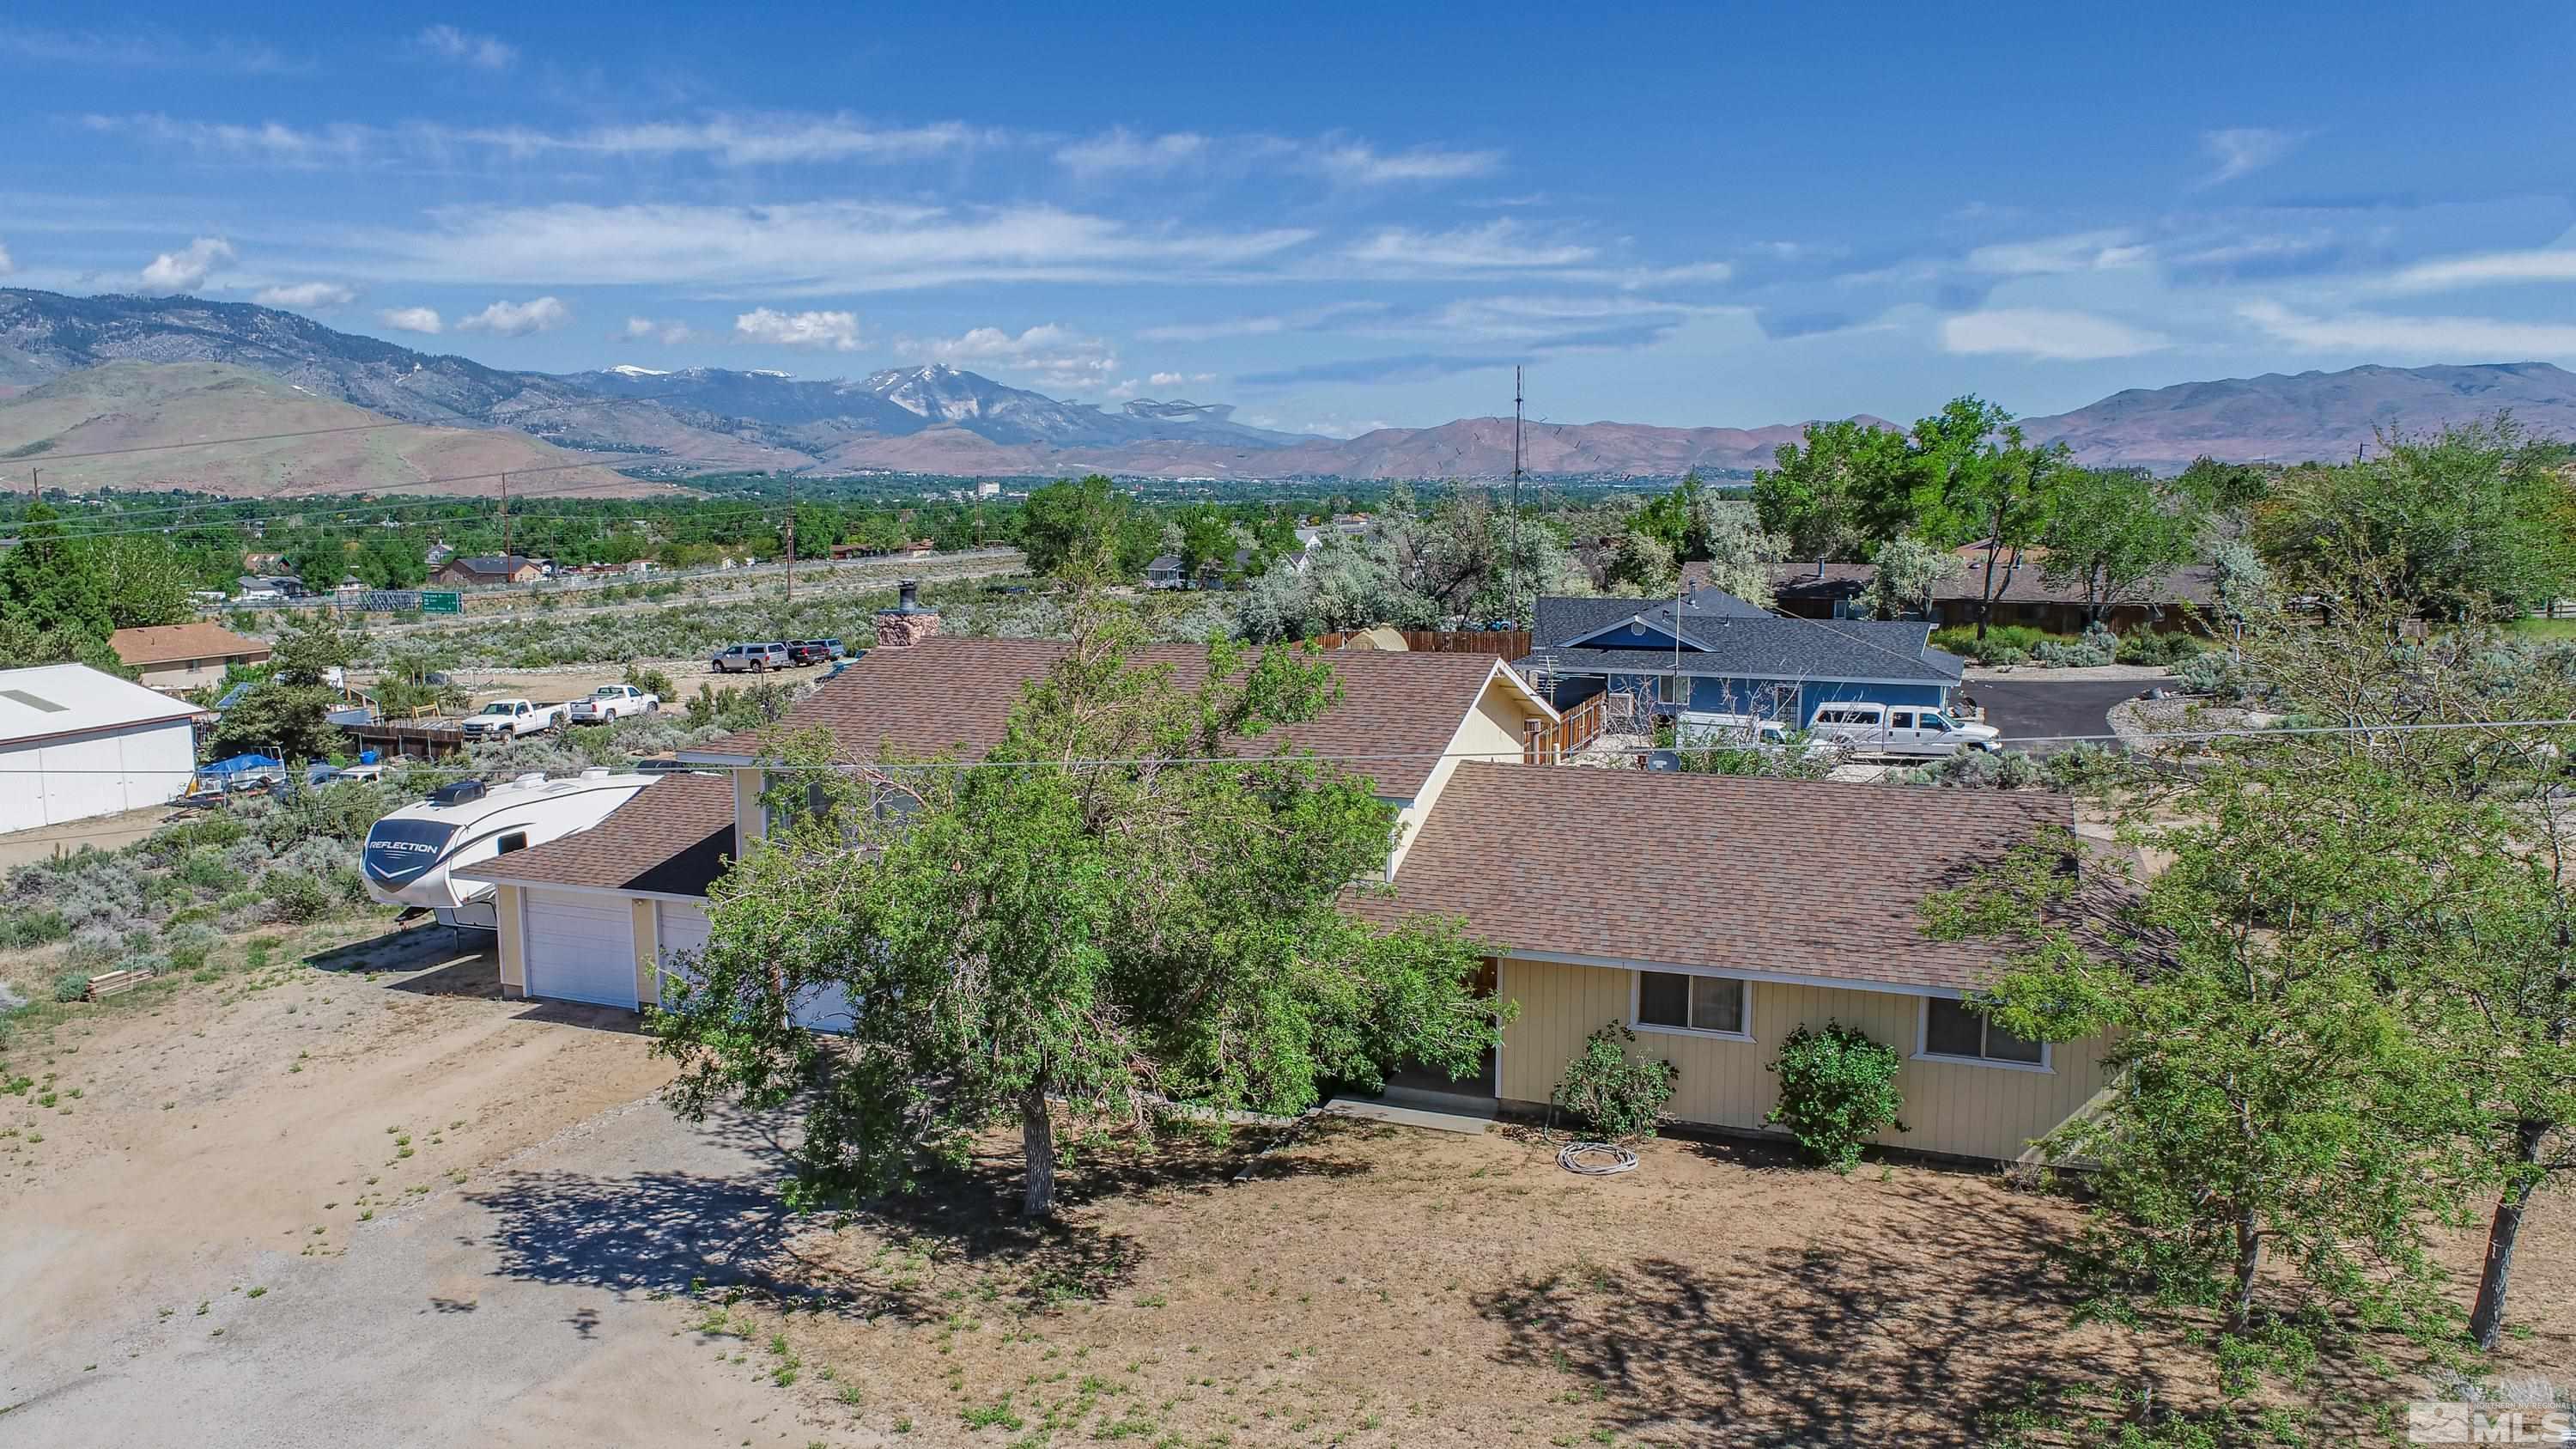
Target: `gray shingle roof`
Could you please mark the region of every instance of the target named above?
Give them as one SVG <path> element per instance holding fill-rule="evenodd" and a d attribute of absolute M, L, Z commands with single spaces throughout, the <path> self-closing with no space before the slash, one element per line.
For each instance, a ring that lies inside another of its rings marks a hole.
<path fill-rule="evenodd" d="M 1952 684 L 1963 678 L 1964 661 L 1928 645 L 1929 624 L 1921 621 L 1858 621 L 1785 618 L 1694 618 L 1689 631 L 1704 647 L 1679 653 L 1679 669 L 1682 673 L 1778 679 L 1873 679 Z M 1676 652 L 1662 649 L 1597 649 L 1557 646 L 1537 649 L 1518 663 L 1525 673 L 1542 667 L 1558 674 L 1676 672 Z"/>

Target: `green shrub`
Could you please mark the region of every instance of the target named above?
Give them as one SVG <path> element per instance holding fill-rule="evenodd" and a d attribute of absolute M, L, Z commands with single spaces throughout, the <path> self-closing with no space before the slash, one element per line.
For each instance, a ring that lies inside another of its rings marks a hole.
<path fill-rule="evenodd" d="M 0 950 L 23 950 L 65 939 L 70 933 L 70 926 L 60 911 L 46 908 L 29 908 L 0 912 Z"/>
<path fill-rule="evenodd" d="M 2046 667 L 2097 667 L 2112 664 L 2117 656 L 2118 640 L 2106 629 L 2096 625 L 2087 629 L 2080 639 L 2070 642 L 2051 641 L 2040 644 L 2033 651 L 2037 662 Z"/>
<path fill-rule="evenodd" d="M 1779 1099 L 1765 1120 L 1788 1130 L 1811 1160 L 1847 1174 L 1858 1161 L 1860 1150 L 1869 1138 L 1891 1126 L 1906 1131 L 1899 1117 L 1903 1102 L 1894 1082 L 1902 1064 L 1897 1051 L 1831 1019 L 1821 1031 L 1801 1025 L 1786 1038 L 1776 1060 L 1767 1067 L 1779 1077 Z"/>
<path fill-rule="evenodd" d="M 1592 1032 L 1569 1065 L 1551 1100 L 1596 1137 L 1610 1142 L 1651 1134 L 1657 1119 L 1674 1092 L 1677 1070 L 1669 1061 L 1635 1061 L 1626 1050 L 1636 1039 L 1634 1032 L 1615 1020 Z"/>
<path fill-rule="evenodd" d="M 334 892 L 323 880 L 310 874 L 292 871 L 275 871 L 264 877 L 261 884 L 273 918 L 290 922 L 307 922 L 319 919 L 328 914 L 334 905 Z"/>
<path fill-rule="evenodd" d="M 218 893 L 230 890 L 242 882 L 244 875 L 232 866 L 221 847 L 204 846 L 190 851 L 180 863 L 175 874 L 177 879 L 192 887 Z"/>
<path fill-rule="evenodd" d="M 1981 641 L 1973 625 L 1947 627 L 1933 631 L 1929 639 L 1933 647 L 1982 663 L 2019 663 L 2036 656 L 2044 644 L 2071 645 L 2079 642 L 2070 636 L 2051 634 L 2028 625 L 1990 625 Z"/>
<path fill-rule="evenodd" d="M 2155 666 L 2177 664 L 2206 651 L 2211 646 L 2199 637 L 2186 632 L 2141 629 L 2119 638 L 2115 661 L 2124 664 Z"/>
<path fill-rule="evenodd" d="M 87 995 L 89 974 L 86 970 L 65 971 L 57 976 L 54 983 L 54 998 L 59 1004 L 81 1001 Z"/>
<path fill-rule="evenodd" d="M 2213 649 L 2196 655 L 2176 666 L 2172 674 L 2173 684 L 2188 692 L 2232 700 L 2245 694 L 2248 677 L 2242 665 L 2226 652 Z"/>
<path fill-rule="evenodd" d="M 224 939 L 222 933 L 200 922 L 186 922 L 172 925 L 164 930 L 160 943 L 162 952 L 176 969 L 191 970 L 203 966 Z"/>

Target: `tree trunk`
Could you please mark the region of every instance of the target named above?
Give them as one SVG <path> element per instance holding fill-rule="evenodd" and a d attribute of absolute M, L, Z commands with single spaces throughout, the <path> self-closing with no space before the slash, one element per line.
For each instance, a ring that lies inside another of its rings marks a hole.
<path fill-rule="evenodd" d="M 2537 1164 L 2546 1124 L 2527 1120 L 2517 1124 L 2515 1157 L 2526 1169 L 2526 1174 L 2505 1186 L 2494 1211 L 2475 1305 L 2469 1323 L 2469 1335 L 2482 1350 L 2494 1350 L 2500 1339 L 2517 1238 L 2527 1204 L 2537 1184 L 2537 1175 L 2529 1170 Z"/>
<path fill-rule="evenodd" d="M 1985 574 L 1982 585 L 1975 637 L 1981 641 L 1986 638 L 1989 619 L 1996 590 L 1995 573 L 2001 546 L 2000 535 L 2002 516 L 1999 510 L 1995 520 L 1995 529 L 1989 535 Z"/>
<path fill-rule="evenodd" d="M 1024 1188 L 1023 1215 L 1035 1219 L 1051 1218 L 1055 1212 L 1056 1158 L 1051 1115 L 1043 1087 L 1034 1084 L 1024 1092 L 1019 1102 L 1024 1146 Z"/>
<path fill-rule="evenodd" d="M 2236 1223 L 2237 1253 L 2235 1269 L 2235 1285 L 2228 1308 L 2227 1323 L 2230 1331 L 2242 1333 L 2249 1325 L 2254 1302 L 2255 1288 L 2262 1257 L 2262 1237 L 2254 1211 L 2247 1209 L 2241 1213 Z"/>

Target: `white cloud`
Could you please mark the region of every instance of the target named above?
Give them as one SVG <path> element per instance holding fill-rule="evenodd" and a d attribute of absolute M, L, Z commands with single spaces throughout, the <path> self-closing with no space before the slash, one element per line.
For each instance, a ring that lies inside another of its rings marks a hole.
<path fill-rule="evenodd" d="M 1152 374 L 1148 380 L 1148 385 L 1159 387 L 1209 383 L 1216 380 L 1216 374 L 1203 372 L 1191 374 L 1169 371 L 1159 371 Z"/>
<path fill-rule="evenodd" d="M 1329 142 L 1311 158 L 1310 167 L 1339 184 L 1367 186 L 1460 179 L 1490 174 L 1501 167 L 1502 152 L 1487 150 L 1467 151 L 1421 146 L 1386 154 L 1363 142 Z"/>
<path fill-rule="evenodd" d="M 459 152 L 486 152 L 519 160 L 553 156 L 653 159 L 694 155 L 737 166 L 864 160 L 890 162 L 919 159 L 969 147 L 994 135 L 954 122 L 890 129 L 875 127 L 847 116 L 716 116 L 690 121 L 662 121 L 570 131 L 549 131 L 520 126 L 466 127 L 418 123 L 392 127 L 344 122 L 306 129 L 273 122 L 251 125 L 184 120 L 157 113 L 83 116 L 82 125 L 95 132 L 134 135 L 150 142 L 295 166 L 354 165 L 396 156 L 452 164 Z"/>
<path fill-rule="evenodd" d="M 1145 136 L 1122 127 L 1060 145 L 1053 154 L 1059 165 L 1081 177 L 1133 174 L 1160 176 L 1187 168 L 1223 172 L 1246 172 L 1257 169 L 1303 172 L 1341 185 L 1367 187 L 1464 179 L 1491 174 L 1502 165 L 1501 151 L 1465 150 L 1429 145 L 1384 152 L 1369 142 L 1334 133 L 1309 140 L 1261 134 L 1215 137 L 1188 131 Z"/>
<path fill-rule="evenodd" d="M 1183 132 L 1143 137 L 1122 127 L 1100 135 L 1068 143 L 1055 150 L 1056 162 L 1078 175 L 1091 176 L 1125 173 L 1162 174 L 1206 159 L 1214 145 L 1205 135 Z"/>
<path fill-rule="evenodd" d="M 435 309 L 426 307 L 389 308 L 378 313 L 378 320 L 384 326 L 396 330 L 433 335 L 441 333 L 445 328 L 440 315 Z"/>
<path fill-rule="evenodd" d="M 2240 127 L 2205 131 L 2201 137 L 2203 149 L 2216 164 L 2216 169 L 2201 182 L 2201 186 L 2216 186 L 2271 165 L 2283 158 L 2305 138 L 2303 134 L 2270 128 Z"/>
<path fill-rule="evenodd" d="M 16 265 L 5 245 L 0 245 L 0 276 L 6 276 L 16 271 Z"/>
<path fill-rule="evenodd" d="M 2466 255 L 2419 263 L 2400 270 L 2380 285 L 2381 290 L 2403 293 L 2423 293 L 2499 284 L 2576 281 L 2576 249 L 2537 249 Z"/>
<path fill-rule="evenodd" d="M 895 290 L 965 281 L 1150 279 L 1166 283 L 1194 276 L 1227 276 L 1311 239 L 1309 231 L 1194 232 L 1166 226 L 1145 227 L 1043 205 L 993 209 L 953 209 L 929 205 L 833 201 L 738 207 L 671 204 L 602 206 L 566 202 L 536 207 L 454 209 L 433 213 L 433 226 L 354 234 L 345 243 L 389 259 L 389 270 L 413 280 L 527 286 L 653 284 L 813 294 Z"/>
<path fill-rule="evenodd" d="M 1106 389 L 1106 396 L 1114 400 L 1121 400 L 1135 397 L 1141 388 L 1137 379 L 1128 378 Z"/>
<path fill-rule="evenodd" d="M 341 284 L 321 282 L 269 286 L 254 293 L 253 301 L 264 306 L 309 310 L 328 310 L 347 306 L 355 301 L 357 294 L 353 288 Z"/>
<path fill-rule="evenodd" d="M 87 65 L 261 74 L 276 74 L 304 69 L 265 44 L 199 34 L 181 35 L 164 31 L 127 27 L 114 33 L 54 31 L 0 26 L 0 50 L 34 61 L 59 65 Z"/>
<path fill-rule="evenodd" d="M 207 154 L 262 160 L 293 168 L 357 162 L 372 148 L 375 133 L 368 127 L 343 125 L 307 130 L 270 122 L 253 125 L 183 121 L 155 113 L 122 116 L 88 115 L 80 123 L 92 132 L 131 134 L 159 144 L 182 146 Z"/>
<path fill-rule="evenodd" d="M 739 340 L 783 346 L 826 348 L 844 352 L 858 349 L 860 342 L 857 317 L 850 311 L 806 311 L 790 314 L 763 307 L 736 316 L 734 331 Z"/>
<path fill-rule="evenodd" d="M 1974 248 L 1965 261 L 1972 270 L 2008 275 L 2042 275 L 2113 269 L 2141 264 L 2153 256 L 2150 248 L 2135 243 L 2131 234 L 2123 231 L 2096 231 Z"/>
<path fill-rule="evenodd" d="M 921 352 L 941 361 L 970 368 L 980 367 L 1031 375 L 1042 386 L 1064 389 L 1105 388 L 1116 375 L 1117 356 L 1105 340 L 1081 335 L 1059 324 L 1040 324 L 1015 336 L 1000 327 L 977 327 L 957 338 L 905 344 L 907 350 Z"/>
<path fill-rule="evenodd" d="M 571 320 L 571 311 L 559 298 L 542 296 L 523 303 L 496 301 L 481 311 L 460 319 L 455 326 L 461 331 L 487 332 L 497 336 L 513 337 L 557 329 Z"/>
<path fill-rule="evenodd" d="M 217 238 L 199 237 L 179 251 L 160 254 L 141 271 L 139 290 L 146 294 L 181 294 L 197 292 L 215 270 L 235 258 L 234 248 L 227 242 Z"/>
<path fill-rule="evenodd" d="M 1482 225 L 1434 233 L 1400 227 L 1386 228 L 1346 249 L 1345 256 L 1364 264 L 1404 270 L 1476 270 L 1578 266 L 1595 258 L 1596 248 L 1569 242 L 1532 239 L 1529 228 L 1507 218 Z"/>
<path fill-rule="evenodd" d="M 2006 354 L 2053 360 L 2083 360 L 2133 356 L 2170 345 L 2162 336 L 2090 313 L 2033 308 L 2000 308 L 1945 318 L 1940 329 L 1943 350 L 1955 354 Z"/>
<path fill-rule="evenodd" d="M 1381 313 L 1388 309 L 1384 302 L 1356 301 L 1330 304 L 1287 314 L 1254 315 L 1196 323 L 1169 324 L 1141 329 L 1136 335 L 1145 340 L 1195 342 L 1318 329 L 1347 316 Z"/>
<path fill-rule="evenodd" d="M 467 32 L 449 24 L 434 24 L 423 29 L 415 38 L 415 44 L 423 51 L 437 58 L 490 71 L 507 70 L 518 60 L 516 48 L 494 37 Z"/>
<path fill-rule="evenodd" d="M 2256 301 L 2238 308 L 2239 315 L 2273 338 L 2308 350 L 2390 354 L 2386 360 L 2412 359 L 2487 362 L 2512 361 L 2535 357 L 2576 355 L 2576 325 L 2525 322 L 2478 317 L 2396 315 L 2353 310 L 2331 317 L 2303 317 L 2274 302 Z"/>
<path fill-rule="evenodd" d="M 632 341 L 652 341 L 667 345 L 676 345 L 696 340 L 697 334 L 693 328 L 678 320 L 660 320 L 638 316 L 628 317 L 617 339 Z"/>

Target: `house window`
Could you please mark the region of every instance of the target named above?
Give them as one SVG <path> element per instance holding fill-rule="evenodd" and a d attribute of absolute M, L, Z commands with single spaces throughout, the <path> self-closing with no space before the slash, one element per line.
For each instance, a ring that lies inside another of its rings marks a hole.
<path fill-rule="evenodd" d="M 1633 1016 L 1636 1026 L 1657 1030 L 1699 1032 L 1749 1038 L 1749 984 L 1739 979 L 1641 970 L 1637 975 Z"/>
<path fill-rule="evenodd" d="M 2048 1044 L 2013 1035 L 1957 999 L 1925 998 L 1919 1056 L 1977 1061 L 2020 1068 L 2048 1069 Z"/>
<path fill-rule="evenodd" d="M 1687 703 L 1688 679 L 1674 675 L 1659 676 L 1659 699 L 1665 703 Z"/>

